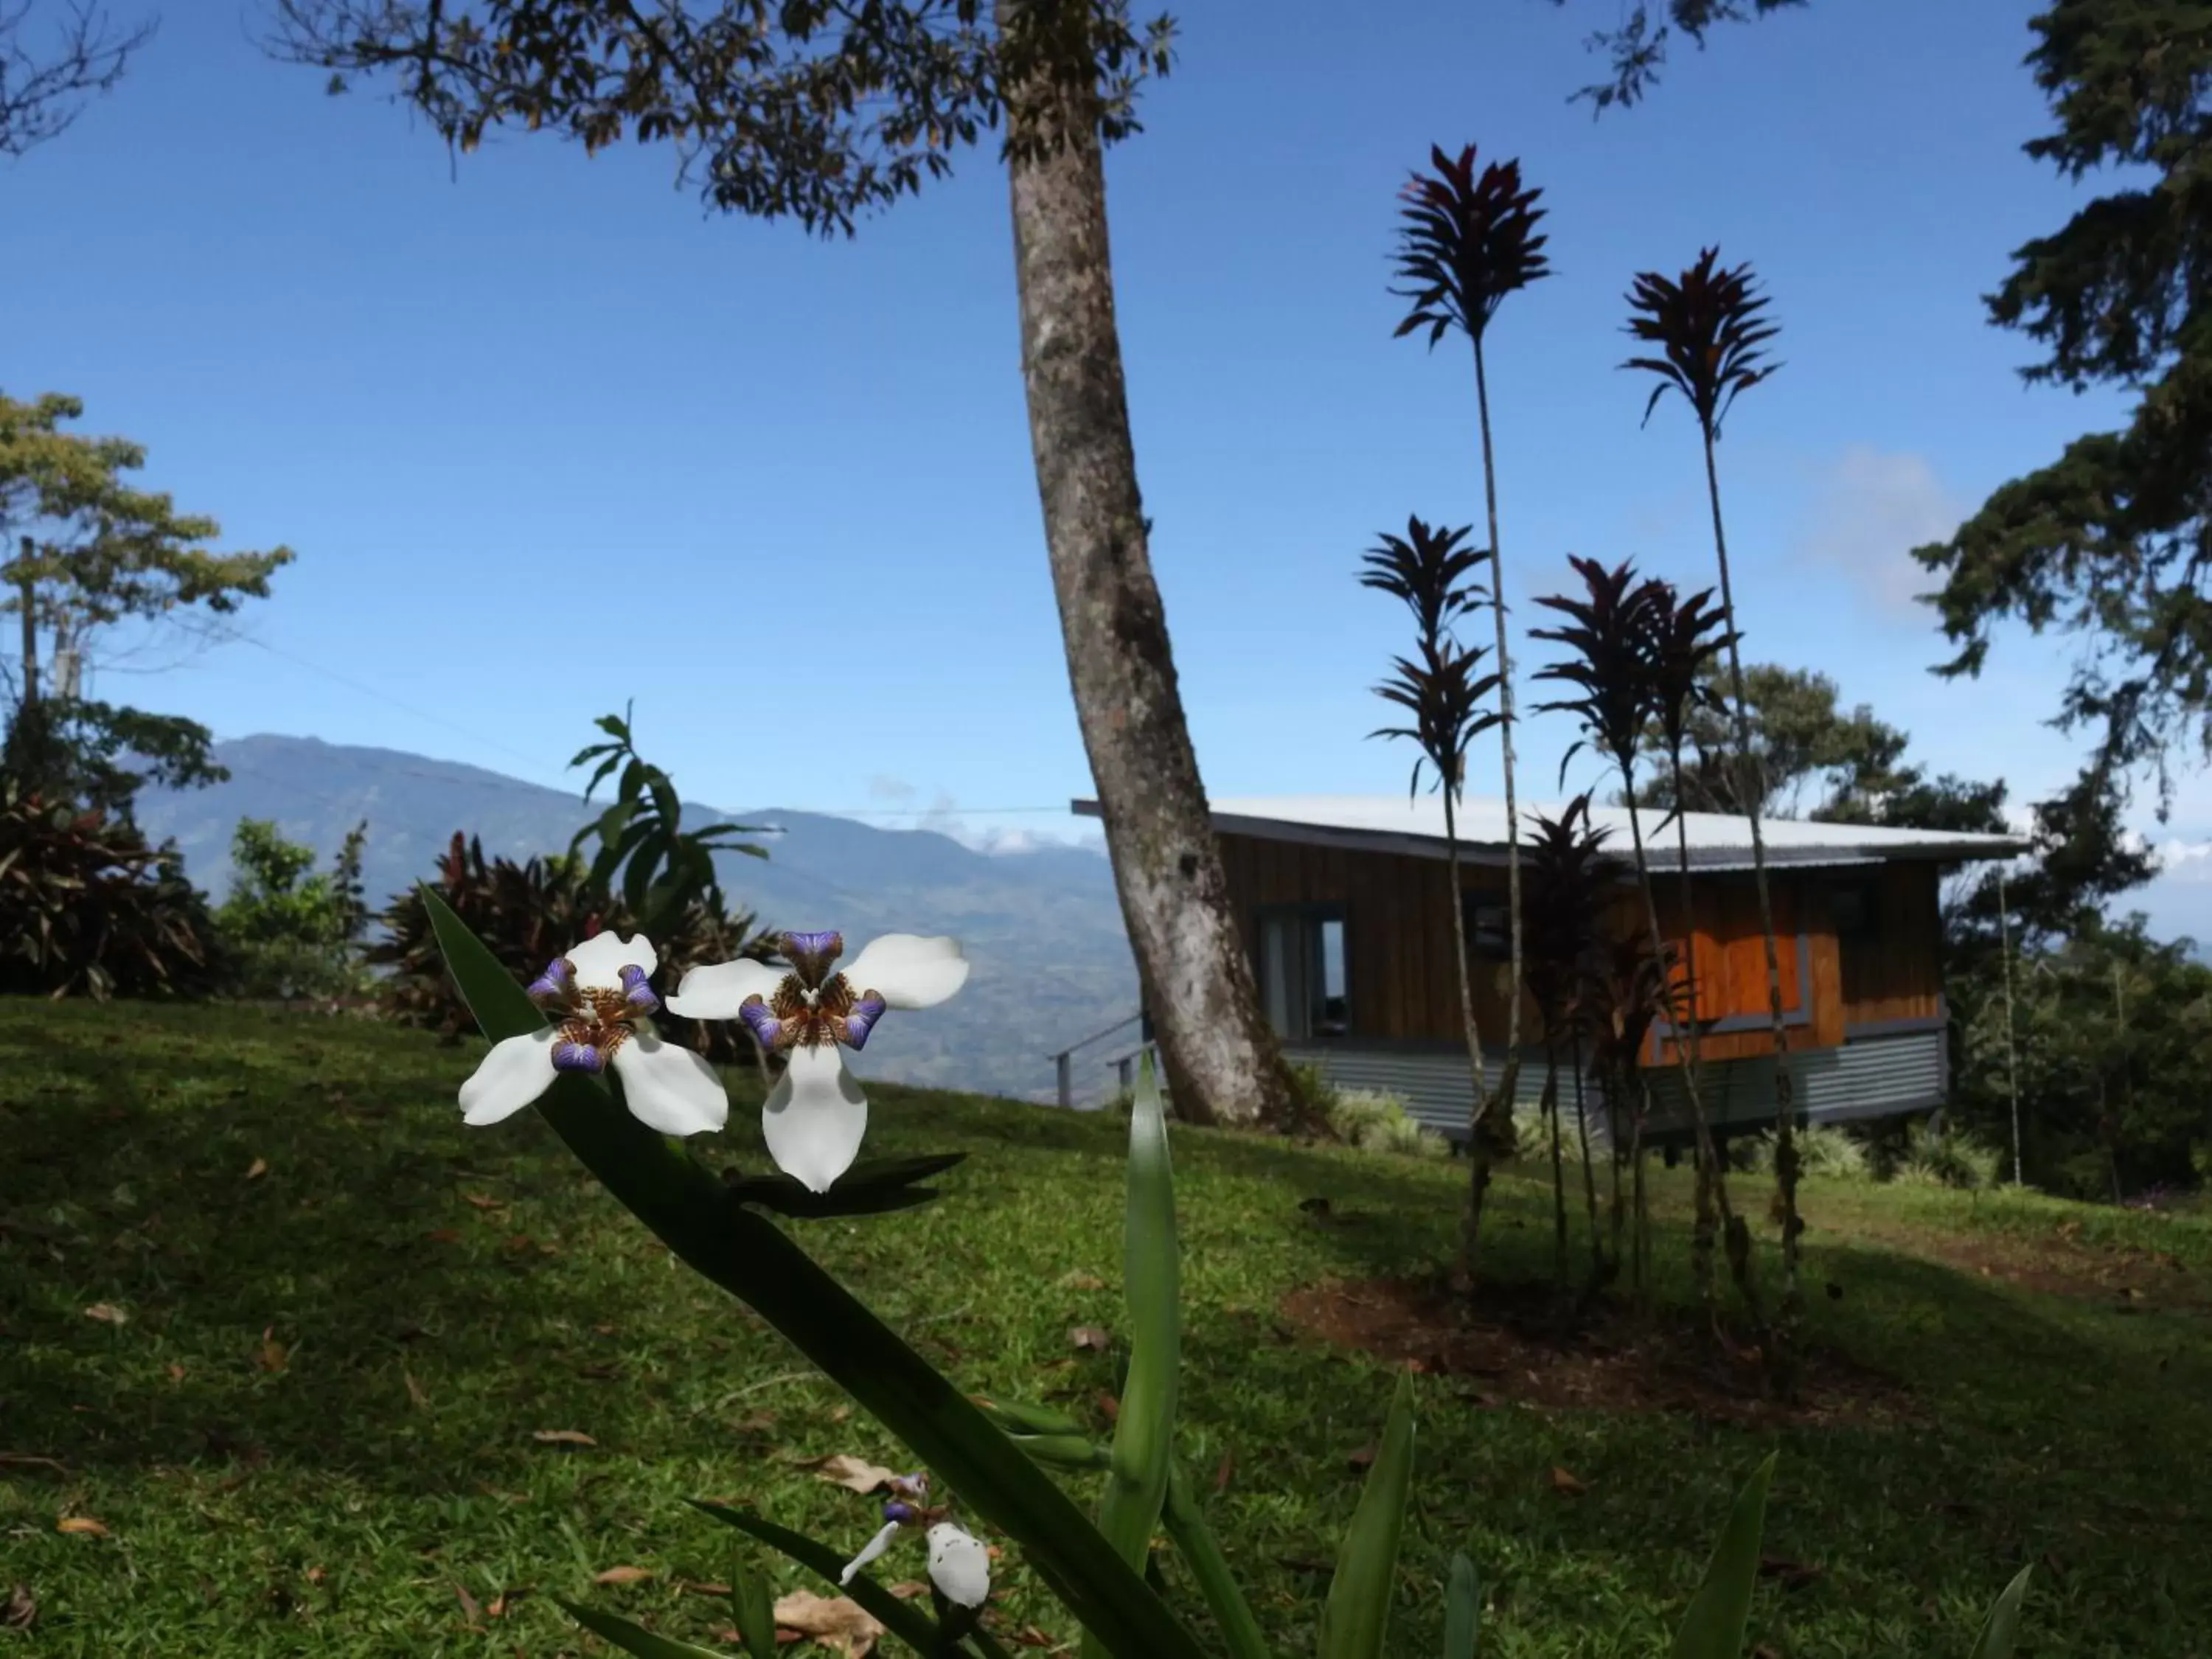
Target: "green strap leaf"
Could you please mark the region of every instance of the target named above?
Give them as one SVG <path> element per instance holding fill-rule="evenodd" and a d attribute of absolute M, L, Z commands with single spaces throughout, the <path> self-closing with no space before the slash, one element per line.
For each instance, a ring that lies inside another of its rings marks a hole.
<path fill-rule="evenodd" d="M 1670 1650 L 1673 1659 L 1740 1659 L 1758 1570 L 1768 1488 L 1778 1453 L 1763 1462 L 1741 1492 L 1702 1582 L 1678 1630 Z"/>
<path fill-rule="evenodd" d="M 988 1522 L 1022 1547 L 1025 1559 L 1076 1619 L 1119 1659 L 1203 1659 L 1202 1649 L 1132 1567 L 1109 1547 L 1065 1492 L 957 1389 L 763 1215 L 733 1201 L 720 1181 L 621 1108 L 602 1085 L 565 1073 L 536 1108 L 611 1193 L 691 1267 L 744 1302 L 904 1443 Z M 519 984 L 434 891 L 424 890 L 425 904 L 448 964 L 475 1018 L 494 1041 L 542 1029 L 544 1019 Z"/>
<path fill-rule="evenodd" d="M 553 1599 L 576 1620 L 613 1645 L 641 1659 L 726 1659 L 715 1651 L 655 1634 L 624 1619 L 583 1607 L 556 1596 Z"/>
<path fill-rule="evenodd" d="M 1085 1425 L 1063 1413 L 1024 1402 L 979 1395 L 971 1397 L 977 1407 L 1009 1432 L 1019 1435 L 1080 1436 L 1086 1433 Z"/>
<path fill-rule="evenodd" d="M 1179 1463 L 1171 1463 L 1164 1517 L 1167 1532 L 1191 1571 L 1234 1659 L 1273 1659 L 1271 1650 L 1191 1490 Z"/>
<path fill-rule="evenodd" d="M 747 1653 L 754 1659 L 771 1659 L 778 1648 L 771 1591 L 766 1577 L 743 1559 L 732 1563 L 732 1596 L 733 1620 Z"/>
<path fill-rule="evenodd" d="M 1317 1652 L 1320 1659 L 1381 1659 L 1395 1591 L 1395 1570 L 1410 1486 L 1415 1434 L 1411 1375 L 1401 1371 L 1379 1449 L 1340 1548 L 1322 1620 Z"/>
<path fill-rule="evenodd" d="M 706 1514 L 763 1542 L 836 1586 L 847 1558 L 819 1541 L 764 1519 L 751 1511 L 704 1500 L 686 1500 Z M 863 1571 L 839 1589 L 902 1641 L 922 1654 L 935 1654 L 939 1633 L 935 1621 L 915 1607 L 892 1596 Z"/>
<path fill-rule="evenodd" d="M 1131 1322 L 1131 1358 L 1119 1405 L 1107 1486 L 1101 1502 L 1098 1531 L 1132 1569 L 1142 1569 L 1166 1498 L 1176 1421 L 1180 1351 L 1179 1262 L 1171 1171 L 1164 1114 L 1152 1056 L 1145 1055 L 1134 1092 L 1129 1143 L 1125 1233 L 1125 1291 Z M 1095 1635 L 1084 1644 L 1085 1659 L 1098 1659 L 1107 1650 Z"/>
<path fill-rule="evenodd" d="M 2033 1568 L 2023 1568 L 2003 1590 L 1991 1609 L 1969 1659 L 2011 1659 L 2016 1640 L 2025 1595 Z"/>
<path fill-rule="evenodd" d="M 1446 1595 L 1443 1659 L 1475 1659 L 1480 1616 L 1479 1587 L 1474 1568 L 1467 1555 L 1455 1553 L 1451 1561 Z"/>

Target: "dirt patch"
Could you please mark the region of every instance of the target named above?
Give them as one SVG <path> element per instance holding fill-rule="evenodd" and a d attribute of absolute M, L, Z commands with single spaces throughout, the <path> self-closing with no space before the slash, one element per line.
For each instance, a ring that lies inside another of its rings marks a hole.
<path fill-rule="evenodd" d="M 1863 1425 L 1898 1422 L 1920 1415 L 1904 1384 L 1830 1350 L 1808 1352 L 1800 1400 L 1787 1407 L 1769 1396 L 1758 1351 L 1717 1339 L 1698 1321 L 1665 1313 L 1649 1317 L 1604 1303 L 1563 1316 L 1550 1286 L 1492 1285 L 1468 1310 L 1427 1280 L 1388 1280 L 1329 1282 L 1294 1291 L 1281 1304 L 1284 1319 L 1309 1335 L 1426 1372 L 1466 1379 L 1461 1396 L 1477 1407 L 1515 1401 L 1553 1407 L 1673 1413 L 1739 1424 Z"/>

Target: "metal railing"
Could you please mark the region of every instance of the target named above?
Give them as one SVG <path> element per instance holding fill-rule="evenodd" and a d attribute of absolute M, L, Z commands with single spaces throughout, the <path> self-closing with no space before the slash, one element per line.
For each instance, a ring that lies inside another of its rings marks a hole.
<path fill-rule="evenodd" d="M 1063 1109 L 1074 1109 L 1078 1100 L 1075 1086 L 1075 1055 L 1141 1023 L 1141 1012 L 1126 1017 L 1054 1054 L 1057 1103 Z M 1099 1064 L 1113 1067 L 1121 1091 L 1133 1091 L 1137 1061 L 1153 1045 L 1143 1043 Z M 1103 1101 L 1094 1097 L 1091 1089 L 1084 1091 L 1086 1105 L 1103 1104 Z"/>

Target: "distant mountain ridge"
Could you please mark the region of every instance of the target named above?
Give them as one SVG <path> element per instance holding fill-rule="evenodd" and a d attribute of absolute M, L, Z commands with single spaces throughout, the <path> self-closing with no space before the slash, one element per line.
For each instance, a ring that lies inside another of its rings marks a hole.
<path fill-rule="evenodd" d="M 1135 1010 L 1137 981 L 1109 864 L 1099 854 L 1073 847 L 983 854 L 933 830 L 881 829 L 853 820 L 769 807 L 738 811 L 685 803 L 686 823 L 722 821 L 778 825 L 784 833 L 748 837 L 769 849 L 767 860 L 726 853 L 716 863 L 726 890 L 773 927 L 842 929 L 854 951 L 878 932 L 945 933 L 958 938 L 975 965 L 969 986 L 940 1009 L 889 1017 L 854 1064 L 864 1077 L 1050 1099 L 1054 1084 L 1052 1053 Z M 215 758 L 232 774 L 228 782 L 198 791 L 146 790 L 137 813 L 149 836 L 176 841 L 194 881 L 218 896 L 229 885 L 229 842 L 240 817 L 270 819 L 327 863 L 356 823 L 367 819 L 363 887 L 374 906 L 430 874 L 457 829 L 481 838 L 486 854 L 520 857 L 563 850 L 593 811 L 574 793 L 413 753 L 278 736 L 254 736 L 216 744 Z"/>

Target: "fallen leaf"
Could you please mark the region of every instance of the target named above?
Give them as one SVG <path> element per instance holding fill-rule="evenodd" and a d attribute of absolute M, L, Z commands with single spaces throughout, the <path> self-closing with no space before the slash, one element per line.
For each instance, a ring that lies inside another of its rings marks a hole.
<path fill-rule="evenodd" d="M 832 1409 L 828 1414 L 830 1421 L 833 1424 L 842 1424 L 849 1419 L 852 1414 L 852 1408 L 848 1406 L 841 1405 Z"/>
<path fill-rule="evenodd" d="M 429 1242 L 447 1244 L 460 1243 L 461 1234 L 458 1230 L 451 1228 L 441 1228 L 430 1231 L 426 1237 Z"/>
<path fill-rule="evenodd" d="M 27 1587 L 19 1583 L 14 1586 L 5 1601 L 0 1603 L 0 1627 L 27 1631 L 37 1619 L 38 1607 Z"/>
<path fill-rule="evenodd" d="M 825 1598 L 802 1589 L 782 1596 L 774 1605 L 773 1616 L 780 1629 L 792 1631 L 850 1659 L 867 1659 L 879 1638 L 887 1633 L 886 1628 L 856 1603 L 846 1598 Z"/>
<path fill-rule="evenodd" d="M 633 1565 L 619 1565 L 604 1571 L 595 1575 L 594 1583 L 602 1586 L 622 1585 L 638 1583 L 654 1577 L 651 1571 Z"/>
<path fill-rule="evenodd" d="M 1587 1485 L 1560 1466 L 1554 1466 L 1550 1470 L 1549 1480 L 1553 1489 L 1563 1495 L 1577 1496 L 1588 1492 Z"/>
<path fill-rule="evenodd" d="M 326 1578 L 326 1571 L 319 1565 L 312 1565 L 306 1571 L 305 1577 L 310 1583 L 319 1584 Z"/>
<path fill-rule="evenodd" d="M 1212 1478 L 1212 1490 L 1217 1495 L 1226 1491 L 1233 1477 L 1234 1470 L 1233 1452 L 1229 1449 L 1224 1448 Z"/>
<path fill-rule="evenodd" d="M 728 1423 L 726 1426 L 733 1432 L 740 1435 L 750 1436 L 765 1433 L 772 1428 L 776 1419 L 775 1412 L 758 1411 Z"/>
<path fill-rule="evenodd" d="M 471 1193 L 463 1194 L 465 1201 L 480 1210 L 489 1211 L 505 1207 L 505 1201 L 484 1194 Z"/>
<path fill-rule="evenodd" d="M 257 1365 L 265 1372 L 273 1374 L 283 1371 L 288 1362 L 287 1348 L 273 1338 L 273 1327 L 265 1328 L 256 1358 Z"/>
<path fill-rule="evenodd" d="M 726 1596 L 732 1593 L 730 1585 L 717 1583 L 680 1580 L 675 1582 L 675 1587 L 679 1592 Z"/>
<path fill-rule="evenodd" d="M 403 1367 L 403 1378 L 411 1402 L 418 1409 L 427 1410 L 429 1407 L 428 1398 L 421 1383 L 412 1376 L 411 1373 Z"/>
<path fill-rule="evenodd" d="M 1377 1454 L 1377 1446 L 1372 1442 L 1347 1454 L 1346 1460 L 1347 1466 L 1353 1473 L 1363 1473 L 1372 1466 Z"/>
<path fill-rule="evenodd" d="M 903 1581 L 888 1587 L 887 1593 L 896 1599 L 909 1600 L 929 1594 L 931 1587 L 928 1583 L 920 1581 Z"/>
<path fill-rule="evenodd" d="M 1104 1352 L 1110 1345 L 1110 1335 L 1104 1328 L 1093 1326 L 1077 1326 L 1070 1328 L 1068 1334 L 1071 1344 L 1079 1350 Z"/>
<path fill-rule="evenodd" d="M 167 1375 L 173 1382 L 181 1382 L 185 1376 L 185 1369 L 179 1364 L 172 1361 L 167 1367 Z"/>
<path fill-rule="evenodd" d="M 813 1470 L 817 1478 L 865 1496 L 887 1487 L 898 1475 L 898 1472 L 849 1455 L 839 1454 L 826 1457 L 802 1461 L 798 1466 Z"/>
<path fill-rule="evenodd" d="M 1786 1590 L 1796 1590 L 1815 1582 L 1823 1577 L 1823 1570 L 1819 1567 L 1783 1558 L 1762 1554 L 1759 1559 L 1758 1571 L 1760 1577 L 1778 1580 Z"/>
<path fill-rule="evenodd" d="M 267 1173 L 269 1166 L 265 1159 L 257 1156 L 246 1172 L 244 1178 L 249 1181 L 259 1178 Z"/>
<path fill-rule="evenodd" d="M 1064 1275 L 1057 1282 L 1060 1288 L 1085 1291 L 1099 1291 L 1105 1288 L 1104 1281 L 1094 1274 L 1077 1270 Z"/>
<path fill-rule="evenodd" d="M 1012 1639 L 1018 1644 L 1028 1647 L 1057 1648 L 1062 1645 L 1036 1625 L 1030 1625 L 1015 1633 Z"/>
<path fill-rule="evenodd" d="M 542 1443 L 595 1447 L 597 1443 L 591 1436 L 574 1430 L 541 1430 L 533 1431 L 532 1439 Z"/>
<path fill-rule="evenodd" d="M 100 1303 L 87 1307 L 82 1310 L 85 1316 L 119 1327 L 128 1322 L 128 1315 L 121 1309 L 110 1304 Z"/>
<path fill-rule="evenodd" d="M 1118 1423 L 1119 1401 L 1110 1394 L 1102 1391 L 1096 1396 L 1096 1403 L 1108 1424 Z"/>
<path fill-rule="evenodd" d="M 456 1595 L 463 1607 L 466 1620 L 471 1626 L 480 1620 L 482 1610 L 480 1605 L 462 1584 L 455 1583 L 453 1587 Z"/>
<path fill-rule="evenodd" d="M 109 1536 L 109 1529 L 99 1521 L 88 1516 L 65 1516 L 57 1522 L 57 1531 L 63 1534 L 79 1534 L 102 1537 Z"/>

